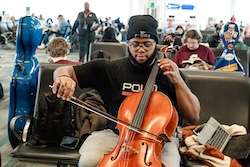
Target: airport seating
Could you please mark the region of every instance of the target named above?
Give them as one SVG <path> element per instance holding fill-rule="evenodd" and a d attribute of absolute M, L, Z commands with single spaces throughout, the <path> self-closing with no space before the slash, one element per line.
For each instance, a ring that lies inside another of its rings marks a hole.
<path fill-rule="evenodd" d="M 181 71 L 186 75 L 194 75 L 209 76 L 209 75 L 213 76 L 228 77 L 245 77 L 244 73 L 235 71 L 223 71 L 207 70 L 198 70 L 190 69 L 180 68 L 180 72 Z"/>
<path fill-rule="evenodd" d="M 7 22 L 6 23 L 8 30 L 14 33 L 16 33 L 18 22 L 18 21 L 13 22 L 11 21 Z"/>
<path fill-rule="evenodd" d="M 65 31 L 65 33 L 63 37 L 67 40 L 71 39 L 70 38 L 71 30 L 72 29 L 70 24 L 68 21 L 68 25 Z"/>
<path fill-rule="evenodd" d="M 245 72 L 245 76 L 249 77 L 250 65 L 250 50 L 236 50 L 235 52 L 237 57 L 238 57 L 239 60 L 243 67 Z"/>
<path fill-rule="evenodd" d="M 186 76 L 189 82 L 191 91 L 199 98 L 201 106 L 201 111 L 199 124 L 205 123 L 212 116 L 216 119 L 222 124 L 226 124 L 230 125 L 235 123 L 246 127 L 249 132 L 250 128 L 250 124 L 249 122 L 250 116 L 250 78 L 243 76 L 234 72 L 206 71 L 201 71 L 193 72 L 182 70 L 182 71 Z M 20 145 L 13 150 L 10 155 L 15 158 L 22 160 L 42 161 L 47 162 L 56 162 L 61 161 L 66 162 L 77 163 L 80 156 L 77 150 L 69 150 L 57 147 L 38 148 L 30 147 L 25 142 L 21 142 Z M 40 63 L 38 87 L 38 93 L 41 93 L 41 91 L 48 91 L 51 89 L 47 86 L 52 83 L 52 73 L 55 68 L 58 67 L 58 64 Z M 186 165 L 185 167 L 194 167 L 194 164 L 197 165 L 197 162 L 189 161 L 185 161 Z M 183 121 L 183 126 L 190 125 Z"/>
<path fill-rule="evenodd" d="M 33 129 L 35 125 L 35 121 L 37 116 L 38 104 L 38 98 L 39 94 L 43 94 L 42 93 L 51 91 L 51 88 L 49 87 L 53 82 L 52 76 L 54 69 L 60 66 L 62 66 L 62 64 L 40 63 L 38 81 L 37 93 L 36 98 L 34 113 L 34 117 L 32 118 L 26 118 L 26 123 L 28 123 L 31 121 L 28 121 L 34 119 L 34 122 L 29 125 L 27 124 L 27 127 L 23 131 L 17 138 L 21 139 L 20 140 L 20 145 L 15 148 L 11 153 L 10 156 L 11 156 L 20 160 L 24 160 L 46 162 L 55 163 L 60 161 L 62 162 L 73 163 L 77 163 L 80 156 L 78 152 L 78 150 L 73 150 L 62 148 L 58 146 L 51 146 L 43 148 L 44 147 L 34 146 L 29 146 L 27 143 L 29 135 L 27 133 L 28 129 Z M 82 92 L 88 90 L 88 89 L 89 88 L 81 90 L 77 85 L 76 90 L 74 96 L 78 97 Z M 13 132 L 15 130 L 14 125 L 14 121 L 18 119 L 17 117 L 14 117 L 11 122 L 11 128 Z M 29 132 L 32 134 L 32 131 Z"/>
<path fill-rule="evenodd" d="M 1 22 L 0 25 L 0 46 L 1 44 L 3 48 L 4 45 L 8 45 L 7 44 L 11 43 L 15 44 L 15 32 L 13 32 L 9 29 L 8 24 L 7 22 Z"/>
<path fill-rule="evenodd" d="M 211 35 L 215 34 L 215 31 L 211 30 L 200 30 L 200 32 L 202 36 L 202 43 L 208 43 L 208 40 Z"/>
<path fill-rule="evenodd" d="M 182 70 L 182 71 L 186 76 L 189 82 L 191 91 L 197 96 L 200 102 L 201 106 L 200 121 L 196 124 L 201 124 L 206 123 L 211 116 L 217 120 L 222 124 L 229 125 L 236 124 L 244 126 L 249 132 L 250 128 L 250 121 L 249 123 L 250 115 L 250 94 L 249 96 L 250 88 L 250 79 L 247 77 L 238 76 L 233 72 L 218 72 L 214 71 L 206 72 L 197 71 L 197 74 L 194 70 L 193 72 Z M 202 167 L 208 167 L 205 165 L 199 161 L 191 161 L 184 155 L 184 167 L 194 167 L 198 165 Z M 182 126 L 186 126 L 191 125 L 184 121 Z"/>
<path fill-rule="evenodd" d="M 159 41 L 160 42 L 164 40 L 164 33 L 163 32 L 159 32 L 158 30 L 157 34 Z"/>
<path fill-rule="evenodd" d="M 200 30 L 200 33 L 203 35 L 208 35 L 206 34 L 212 35 L 210 34 L 215 34 L 215 31 L 213 30 Z"/>
<path fill-rule="evenodd" d="M 197 96 L 200 101 L 201 107 L 200 119 L 198 123 L 206 123 L 211 116 L 217 119 L 220 123 L 225 124 L 231 124 L 236 123 L 240 124 L 244 126 L 250 131 L 250 126 L 249 122 L 250 114 L 249 115 L 250 107 L 250 93 L 249 95 L 250 87 L 250 78 L 246 77 L 242 77 L 240 74 L 236 74 L 233 72 L 222 72 L 216 71 L 206 72 L 205 70 L 203 74 L 201 71 L 190 73 L 183 71 L 187 78 L 189 82 L 191 91 Z"/>
<path fill-rule="evenodd" d="M 91 59 L 87 61 L 93 60 L 92 59 L 100 52 L 98 51 L 102 51 L 108 54 L 109 54 L 110 58 L 111 59 L 113 60 L 118 59 L 122 57 L 124 57 L 128 54 L 126 54 L 127 50 L 126 44 L 122 43 L 106 42 L 95 42 L 90 44 L 89 53 L 89 54 L 88 58 Z"/>
<path fill-rule="evenodd" d="M 215 48 L 219 45 L 220 41 L 219 42 L 220 37 L 219 33 L 216 33 L 208 36 L 208 41 L 207 41 L 209 45 L 210 48 Z"/>

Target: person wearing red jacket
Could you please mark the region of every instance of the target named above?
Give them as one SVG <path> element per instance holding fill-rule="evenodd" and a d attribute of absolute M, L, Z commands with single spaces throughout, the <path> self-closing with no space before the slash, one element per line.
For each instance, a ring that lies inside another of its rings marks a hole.
<path fill-rule="evenodd" d="M 48 45 L 49 58 L 48 61 L 52 63 L 67 64 L 82 64 L 82 62 L 76 62 L 68 60 L 67 61 L 67 56 L 69 52 L 70 48 L 70 46 L 63 37 L 55 37 Z"/>
<path fill-rule="evenodd" d="M 193 29 L 191 29 L 184 34 L 183 38 L 183 42 L 184 46 L 181 47 L 175 54 L 173 60 L 177 65 L 177 66 L 181 68 L 185 68 L 185 67 L 188 63 L 185 62 L 189 62 L 190 58 L 195 57 L 200 61 L 200 60 L 205 62 L 211 65 L 215 64 L 216 60 L 216 58 L 212 50 L 206 46 L 200 44 L 202 40 L 202 36 L 197 30 Z M 192 64 L 194 63 L 196 62 L 192 62 Z"/>

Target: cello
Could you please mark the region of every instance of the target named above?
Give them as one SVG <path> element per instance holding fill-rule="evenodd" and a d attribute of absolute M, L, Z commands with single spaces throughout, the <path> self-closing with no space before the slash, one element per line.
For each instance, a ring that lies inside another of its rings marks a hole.
<path fill-rule="evenodd" d="M 157 73 L 159 68 L 156 60 L 148 80 L 147 81 L 144 91 L 134 93 L 126 98 L 122 103 L 119 109 L 118 114 L 118 120 L 122 120 L 123 123 L 127 124 L 127 126 L 123 126 L 122 124 L 117 124 L 116 128 L 120 131 L 119 139 L 115 148 L 109 154 L 105 154 L 98 167 L 130 167 L 134 166 L 139 167 L 162 167 L 164 166 L 161 160 L 161 153 L 165 142 L 171 141 L 171 137 L 175 130 L 177 126 L 178 120 L 178 115 L 176 110 L 173 106 L 169 98 L 164 94 L 153 90 Z"/>

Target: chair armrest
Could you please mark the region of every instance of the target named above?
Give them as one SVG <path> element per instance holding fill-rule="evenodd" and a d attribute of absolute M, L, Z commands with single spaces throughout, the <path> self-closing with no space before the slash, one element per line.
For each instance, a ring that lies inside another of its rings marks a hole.
<path fill-rule="evenodd" d="M 2 33 L 1 36 L 4 40 L 5 42 L 5 44 L 13 42 L 15 42 L 16 38 L 14 37 L 12 32 L 4 32 L 6 33 Z"/>
<path fill-rule="evenodd" d="M 1 36 L 7 38 L 13 35 L 13 32 L 5 32 L 1 34 Z"/>
<path fill-rule="evenodd" d="M 30 129 L 30 125 L 33 120 L 32 117 L 28 116 L 21 115 L 17 116 L 16 116 L 11 119 L 10 124 L 10 129 L 11 131 L 20 142 L 21 143 L 23 143 L 27 141 L 29 129 Z M 22 131 L 18 131 L 15 129 L 15 125 L 18 120 L 22 118 L 26 118 L 26 121 L 24 127 Z"/>

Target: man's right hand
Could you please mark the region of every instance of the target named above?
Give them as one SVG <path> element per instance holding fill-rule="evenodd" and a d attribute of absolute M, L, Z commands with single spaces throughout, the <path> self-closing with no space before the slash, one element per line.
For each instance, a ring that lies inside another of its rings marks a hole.
<path fill-rule="evenodd" d="M 59 77 L 54 81 L 53 85 L 52 90 L 55 95 L 56 93 L 58 98 L 62 98 L 64 100 L 70 100 L 72 96 L 74 93 L 76 85 L 76 83 L 73 79 L 68 76 L 63 76 L 63 75 Z"/>

